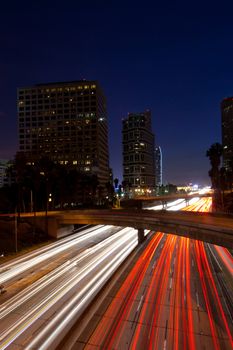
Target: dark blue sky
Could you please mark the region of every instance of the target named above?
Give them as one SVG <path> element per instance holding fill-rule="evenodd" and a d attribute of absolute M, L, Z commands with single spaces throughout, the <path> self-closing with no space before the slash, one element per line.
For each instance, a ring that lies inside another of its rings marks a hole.
<path fill-rule="evenodd" d="M 205 155 L 207 149 L 215 141 L 221 142 L 220 102 L 224 97 L 233 95 L 233 25 L 232 16 L 233 4 L 229 1 L 214 2 L 209 0 L 192 2 L 184 1 L 134 1 L 77 1 L 64 2 L 42 1 L 38 2 L 12 1 L 5 5 L 1 4 L 0 25 L 0 158 L 12 157 L 15 153 L 17 144 L 16 88 L 42 82 L 77 80 L 81 78 L 99 80 L 107 97 L 110 132 L 110 162 L 114 172 L 114 177 L 122 178 L 121 135 L 121 119 L 129 112 L 138 112 L 151 108 L 153 119 L 153 128 L 157 144 L 161 145 L 163 153 L 164 180 L 174 183 L 196 182 L 209 183 L 208 174 L 209 162 Z"/>

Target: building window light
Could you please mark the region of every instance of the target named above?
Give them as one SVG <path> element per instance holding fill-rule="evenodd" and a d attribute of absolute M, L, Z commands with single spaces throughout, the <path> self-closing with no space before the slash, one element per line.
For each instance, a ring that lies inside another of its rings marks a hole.
<path fill-rule="evenodd" d="M 74 160 L 73 163 L 73 165 L 77 165 L 78 161 L 77 163 L 77 160 Z"/>

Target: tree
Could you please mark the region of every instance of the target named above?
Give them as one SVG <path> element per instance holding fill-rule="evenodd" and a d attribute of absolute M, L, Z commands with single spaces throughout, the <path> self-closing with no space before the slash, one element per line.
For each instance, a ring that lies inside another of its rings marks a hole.
<path fill-rule="evenodd" d="M 105 185 L 107 192 L 108 200 L 109 204 L 110 202 L 112 206 L 113 205 L 114 193 L 115 193 L 114 188 L 111 182 L 110 181 L 106 183 Z"/>
<path fill-rule="evenodd" d="M 220 172 L 219 168 L 221 161 L 221 157 L 223 152 L 222 145 L 218 143 L 213 143 L 210 148 L 207 150 L 206 155 L 209 159 L 210 160 L 211 168 L 209 172 L 209 175 L 211 179 L 213 189 L 219 189 L 220 187 Z"/>

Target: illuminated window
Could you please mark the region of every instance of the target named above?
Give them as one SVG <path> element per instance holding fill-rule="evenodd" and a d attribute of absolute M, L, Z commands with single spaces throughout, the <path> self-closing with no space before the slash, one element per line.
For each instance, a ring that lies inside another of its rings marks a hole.
<path fill-rule="evenodd" d="M 78 164 L 77 160 L 74 160 L 73 163 L 73 165 L 77 165 Z"/>

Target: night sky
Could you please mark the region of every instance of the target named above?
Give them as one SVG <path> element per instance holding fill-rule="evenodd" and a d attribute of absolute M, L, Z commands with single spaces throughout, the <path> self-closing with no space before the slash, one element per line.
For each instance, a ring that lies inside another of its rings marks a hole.
<path fill-rule="evenodd" d="M 152 110 L 153 128 L 156 138 L 156 143 L 162 147 L 163 155 L 164 181 L 179 184 L 188 182 L 209 184 L 208 172 L 209 162 L 205 155 L 206 151 L 213 142 L 221 142 L 220 103 L 225 96 L 233 96 L 233 22 L 232 17 L 233 5 L 231 1 L 148 1 L 97 1 L 78 0 L 73 2 L 68 0 L 63 2 L 44 1 L 8 1 L 6 5 L 1 3 L 0 22 L 0 158 L 12 158 L 17 150 L 17 130 L 16 91 L 17 87 L 29 86 L 37 83 L 85 79 L 99 80 L 107 98 L 109 121 L 109 135 L 110 163 L 114 172 L 114 177 L 122 178 L 121 120 L 129 112 L 140 112 L 148 109 Z"/>

